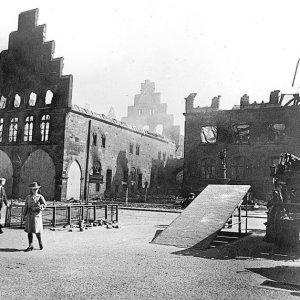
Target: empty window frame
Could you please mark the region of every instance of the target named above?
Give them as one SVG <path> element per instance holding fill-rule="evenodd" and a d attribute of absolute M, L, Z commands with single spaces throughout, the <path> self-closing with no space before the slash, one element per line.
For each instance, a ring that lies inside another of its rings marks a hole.
<path fill-rule="evenodd" d="M 18 119 L 19 118 L 15 117 L 10 120 L 9 131 L 9 142 L 16 142 L 17 140 L 18 121 Z"/>
<path fill-rule="evenodd" d="M 45 98 L 45 104 L 48 105 L 52 103 L 53 96 L 53 92 L 49 90 L 47 90 Z"/>
<path fill-rule="evenodd" d="M 14 107 L 16 108 L 20 107 L 21 102 L 21 98 L 20 95 L 16 94 L 14 100 Z"/>
<path fill-rule="evenodd" d="M 136 147 L 136 155 L 139 155 L 140 153 L 140 145 L 137 144 Z"/>
<path fill-rule="evenodd" d="M 201 134 L 201 142 L 207 144 L 209 144 L 216 143 L 217 139 L 217 126 L 203 126 L 205 127 L 201 127 L 201 131 L 200 136 Z"/>
<path fill-rule="evenodd" d="M 25 120 L 24 131 L 24 140 L 25 142 L 29 142 L 32 141 L 33 131 L 33 124 L 34 118 L 31 114 L 31 116 L 27 116 Z"/>
<path fill-rule="evenodd" d="M 44 142 L 49 140 L 49 136 L 50 120 L 50 115 L 43 115 L 42 118 L 40 126 L 41 137 L 41 141 L 43 141 Z"/>
<path fill-rule="evenodd" d="M 250 161 L 245 157 L 237 157 L 232 160 L 230 166 L 230 176 L 231 180 L 244 180 L 249 179 L 249 178 L 251 175 L 251 168 Z"/>
<path fill-rule="evenodd" d="M 129 153 L 132 154 L 133 154 L 133 143 L 130 143 L 129 148 Z"/>
<path fill-rule="evenodd" d="M 205 158 L 207 159 L 203 159 L 200 163 L 200 177 L 203 179 L 215 179 L 216 177 L 216 164 L 215 160 L 210 158 Z"/>
<path fill-rule="evenodd" d="M 234 124 L 233 127 L 233 131 L 234 143 L 237 144 L 249 144 L 250 138 L 250 125 L 248 124 Z"/>
<path fill-rule="evenodd" d="M 33 93 L 34 92 L 31 92 L 29 98 L 29 106 L 35 106 L 37 98 L 37 94 Z"/>
<path fill-rule="evenodd" d="M 106 190 L 109 191 L 111 190 L 112 178 L 112 171 L 111 169 L 107 169 L 106 174 Z"/>
<path fill-rule="evenodd" d="M 279 142 L 283 141 L 285 135 L 285 131 L 286 127 L 285 124 L 281 123 L 274 123 L 272 124 L 268 124 L 268 141 L 273 142 Z"/>
<path fill-rule="evenodd" d="M 0 118 L 0 142 L 4 141 L 3 140 L 3 131 L 4 119 L 2 118 Z"/>
<path fill-rule="evenodd" d="M 0 103 L 0 109 L 4 109 L 6 106 L 6 98 L 3 96 L 1 96 Z"/>

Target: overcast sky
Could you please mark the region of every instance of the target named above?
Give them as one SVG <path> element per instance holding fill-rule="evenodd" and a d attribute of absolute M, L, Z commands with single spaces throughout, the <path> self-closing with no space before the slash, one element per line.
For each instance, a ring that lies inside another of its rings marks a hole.
<path fill-rule="evenodd" d="M 67 1 L 47 0 L 9 0 L 2 4 L 0 23 L 0 50 L 7 49 L 9 33 L 17 29 L 18 14 L 23 11 L 39 7 L 39 24 L 47 24 L 46 40 L 55 40 L 56 46 L 55 57 L 64 57 L 64 74 L 74 74 L 73 103 L 83 106 L 86 102 L 96 112 L 107 114 L 112 105 L 118 119 L 127 114 L 127 106 L 133 104 L 134 95 L 140 92 L 140 83 L 147 79 L 155 82 L 157 92 L 161 93 L 162 102 L 168 103 L 168 112 L 174 114 L 176 124 L 183 126 L 184 98 L 193 92 L 197 92 L 196 105 L 204 106 L 209 105 L 214 96 L 221 95 L 221 108 L 228 109 L 239 102 L 241 96 L 246 93 L 250 96 L 250 102 L 268 101 L 270 91 L 278 89 L 284 92 L 294 92 L 299 90 L 300 82 L 300 73 L 293 89 L 292 82 L 297 61 L 300 56 L 300 24 L 299 19 L 300 1 L 234 0 L 183 0 L 104 0 Z"/>

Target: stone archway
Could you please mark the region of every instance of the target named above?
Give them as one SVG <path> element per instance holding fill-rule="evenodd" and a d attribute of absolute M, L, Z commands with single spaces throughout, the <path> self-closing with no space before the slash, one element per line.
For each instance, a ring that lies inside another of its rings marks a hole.
<path fill-rule="evenodd" d="M 34 152 L 30 154 L 23 165 L 21 169 L 20 176 L 19 193 L 19 197 L 24 198 L 28 195 L 29 191 L 28 186 L 31 182 L 36 181 L 41 185 L 41 194 L 45 197 L 46 201 L 51 201 L 54 199 L 55 187 L 55 167 L 50 155 L 43 150 L 39 149 Z"/>
<path fill-rule="evenodd" d="M 80 200 L 81 188 L 81 170 L 79 165 L 77 161 L 73 161 L 69 168 L 68 173 L 67 192 L 66 200 L 67 199 L 68 200 L 72 198 L 78 200 Z"/>
<path fill-rule="evenodd" d="M 12 193 L 13 175 L 13 168 L 12 163 L 8 155 L 4 152 L 0 150 L 0 177 L 2 177 L 6 179 L 5 189 L 7 196 L 7 197 L 11 197 Z"/>

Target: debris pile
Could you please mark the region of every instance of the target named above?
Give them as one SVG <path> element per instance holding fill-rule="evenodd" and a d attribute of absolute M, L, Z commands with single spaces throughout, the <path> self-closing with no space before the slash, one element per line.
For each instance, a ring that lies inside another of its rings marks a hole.
<path fill-rule="evenodd" d="M 119 226 L 118 222 L 114 221 L 110 221 L 105 219 L 98 219 L 98 220 L 87 222 L 83 221 L 85 220 L 80 220 L 78 223 L 67 225 L 62 226 L 64 227 L 51 227 L 50 230 L 53 231 L 65 231 L 72 232 L 77 229 L 82 232 L 82 231 L 96 227 L 100 226 L 106 228 L 106 229 L 110 229 L 114 228 L 118 230 Z"/>

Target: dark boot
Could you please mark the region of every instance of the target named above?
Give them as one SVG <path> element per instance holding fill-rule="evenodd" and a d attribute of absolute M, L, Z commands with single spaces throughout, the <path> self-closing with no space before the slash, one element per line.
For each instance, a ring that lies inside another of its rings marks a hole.
<path fill-rule="evenodd" d="M 0 223 L 0 234 L 3 234 L 4 233 L 2 229 L 3 227 Z"/>
<path fill-rule="evenodd" d="M 44 249 L 43 248 L 43 244 L 41 238 L 41 233 L 37 233 L 36 235 L 39 243 L 40 250 Z"/>
<path fill-rule="evenodd" d="M 33 234 L 32 233 L 28 233 L 28 235 L 29 247 L 24 251 L 27 252 L 34 250 L 33 249 Z"/>

